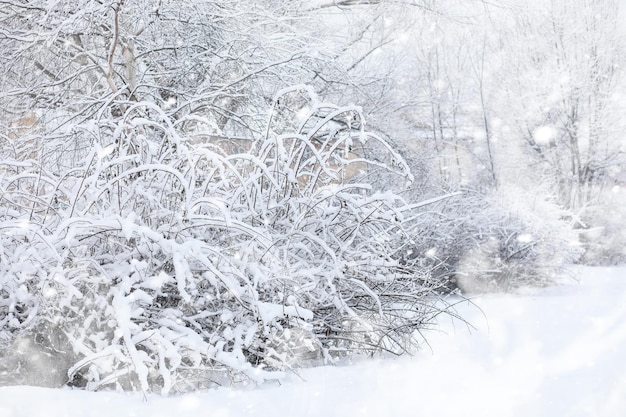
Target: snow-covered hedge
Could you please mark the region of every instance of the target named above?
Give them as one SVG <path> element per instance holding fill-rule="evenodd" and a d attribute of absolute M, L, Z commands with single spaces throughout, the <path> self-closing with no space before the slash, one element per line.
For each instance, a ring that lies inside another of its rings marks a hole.
<path fill-rule="evenodd" d="M 367 132 L 360 109 L 322 104 L 308 88 L 298 87 L 278 93 L 266 129 L 249 152 L 230 155 L 211 143 L 191 144 L 184 120 L 173 120 L 151 103 L 130 104 L 119 120 L 93 120 L 74 127 L 75 141 L 83 146 L 82 158 L 60 164 L 62 146 L 51 140 L 29 158 L 4 150 L 0 175 L 0 333 L 6 344 L 19 347 L 8 361 L 27 362 L 34 352 L 60 359 L 63 368 L 57 381 L 94 390 L 109 387 L 146 391 L 177 392 L 243 378 L 257 381 L 280 378 L 284 369 L 306 363 L 329 361 L 354 352 L 402 352 L 413 348 L 419 333 L 439 311 L 434 306 L 433 289 L 425 270 L 400 264 L 394 257 L 394 242 L 404 234 L 404 215 L 412 208 L 392 190 L 411 180 L 406 164 L 382 139 Z M 4 364 L 9 374 L 20 367 Z"/>

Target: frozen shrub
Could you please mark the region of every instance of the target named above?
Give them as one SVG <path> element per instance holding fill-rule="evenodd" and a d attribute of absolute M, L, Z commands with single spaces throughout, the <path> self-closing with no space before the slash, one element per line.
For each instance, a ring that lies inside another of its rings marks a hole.
<path fill-rule="evenodd" d="M 588 265 L 614 265 L 626 263 L 626 233 L 623 226 L 625 221 L 624 206 L 626 199 L 626 190 L 623 186 L 615 185 L 599 195 L 601 196 L 594 203 L 583 210 L 579 219 L 573 222 L 582 239 L 585 250 L 582 263 Z"/>
<path fill-rule="evenodd" d="M 366 131 L 359 107 L 339 107 L 319 102 L 307 87 L 298 87 L 278 93 L 266 131 L 249 152 L 231 155 L 217 151 L 212 144 L 189 144 L 180 125 L 151 103 L 130 104 L 119 120 L 93 120 L 76 132 L 86 132 L 82 141 L 90 144 L 89 152 L 64 174 L 55 174 L 42 164 L 13 162 L 14 170 L 2 178 L 2 188 L 0 284 L 6 299 L 0 306 L 3 339 L 11 341 L 44 323 L 53 323 L 54 333 L 62 333 L 71 349 L 64 382 L 94 390 L 109 387 L 146 391 L 177 392 L 224 382 L 280 378 L 285 368 L 331 360 L 356 352 L 390 352 L 398 354 L 414 349 L 420 332 L 440 312 L 425 268 L 400 264 L 394 257 L 396 238 L 406 235 L 404 217 L 413 207 L 392 191 L 411 180 L 407 166 L 385 141 Z M 384 182 L 384 191 L 375 186 Z"/>
<path fill-rule="evenodd" d="M 501 192 L 490 197 L 466 190 L 416 213 L 416 220 L 410 242 L 399 254 L 404 257 L 405 264 L 415 262 L 424 267 L 432 268 L 432 279 L 439 281 L 446 291 L 460 290 L 467 293 L 493 292 L 506 291 L 525 286 L 543 286 L 554 282 L 560 270 L 576 261 L 582 255 L 577 234 L 564 218 L 565 212 L 552 203 L 533 200 L 534 207 L 522 207 L 524 193 L 513 188 L 508 192 Z"/>

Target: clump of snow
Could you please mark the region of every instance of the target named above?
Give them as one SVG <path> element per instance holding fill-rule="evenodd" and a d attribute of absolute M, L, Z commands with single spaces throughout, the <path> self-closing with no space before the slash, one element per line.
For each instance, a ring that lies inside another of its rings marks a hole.
<path fill-rule="evenodd" d="M 540 126 L 536 128 L 533 132 L 533 138 L 537 144 L 542 145 L 548 145 L 554 141 L 558 135 L 558 131 L 553 127 L 548 125 L 543 125 L 545 126 Z"/>

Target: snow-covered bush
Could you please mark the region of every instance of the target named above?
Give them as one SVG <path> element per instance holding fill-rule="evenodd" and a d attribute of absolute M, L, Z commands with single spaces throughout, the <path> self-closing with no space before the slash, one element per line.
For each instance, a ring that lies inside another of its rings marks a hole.
<path fill-rule="evenodd" d="M 566 212 L 550 202 L 536 200 L 530 201 L 521 190 L 512 188 L 507 191 L 502 190 L 490 197 L 467 190 L 417 213 L 416 217 L 419 221 L 416 225 L 411 240 L 400 253 L 407 263 L 416 262 L 425 267 L 432 268 L 433 279 L 440 281 L 443 287 L 468 293 L 506 291 L 525 286 L 544 286 L 554 282 L 563 268 L 575 262 L 582 253 L 577 234 L 565 218 Z"/>
<path fill-rule="evenodd" d="M 406 164 L 382 139 L 366 131 L 360 108 L 322 104 L 308 88 L 298 87 L 277 94 L 267 128 L 249 153 L 229 155 L 210 144 L 192 144 L 185 137 L 184 120 L 171 119 L 156 105 L 142 101 L 128 106 L 120 119 L 91 120 L 74 128 L 77 143 L 82 143 L 88 151 L 62 174 L 48 168 L 40 159 L 24 160 L 4 154 L 1 182 L 0 233 L 0 332 L 6 343 L 19 343 L 23 335 L 40 340 L 45 351 L 65 352 L 66 383 L 93 390 L 108 387 L 147 391 L 176 392 L 240 379 L 261 381 L 280 377 L 287 367 L 335 359 L 356 352 L 406 352 L 414 348 L 420 332 L 438 312 L 426 269 L 401 264 L 393 257 L 397 236 L 405 236 L 404 217 L 411 207 L 393 191 L 392 183 L 402 188 L 411 179 Z M 385 179 L 385 190 L 377 189 L 368 178 Z M 51 337 L 65 341 L 62 347 L 45 342 Z M 53 141 L 42 152 L 58 150 Z"/>
<path fill-rule="evenodd" d="M 583 242 L 585 250 L 582 263 L 588 265 L 616 265 L 626 263 L 626 232 L 623 227 L 626 215 L 624 211 L 624 205 L 626 201 L 626 188 L 620 185 L 615 185 L 604 192 L 598 193 L 599 197 L 591 204 L 583 209 L 574 222 Z"/>

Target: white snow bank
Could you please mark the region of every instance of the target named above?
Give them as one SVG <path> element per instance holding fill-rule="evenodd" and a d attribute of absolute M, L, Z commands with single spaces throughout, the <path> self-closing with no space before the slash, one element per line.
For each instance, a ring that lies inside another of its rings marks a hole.
<path fill-rule="evenodd" d="M 349 367 L 325 367 L 301 371 L 303 380 L 293 377 L 281 386 L 265 386 L 241 390 L 227 388 L 170 398 L 113 393 L 96 393 L 23 387 L 0 387 L 0 417 L 136 417 L 316 416 L 482 416 L 547 416 L 626 416 L 626 268 L 587 268 L 581 271 L 581 283 L 516 295 L 493 295 L 474 300 L 482 311 L 468 305 L 459 306 L 459 311 L 477 327 L 470 332 L 462 323 L 443 322 L 442 327 L 447 333 L 431 334 L 429 339 L 434 352 L 426 351 L 412 358 L 365 361 Z"/>

